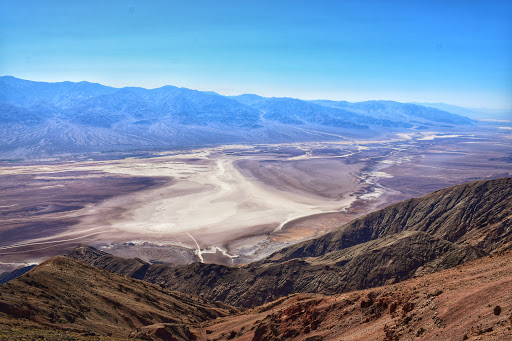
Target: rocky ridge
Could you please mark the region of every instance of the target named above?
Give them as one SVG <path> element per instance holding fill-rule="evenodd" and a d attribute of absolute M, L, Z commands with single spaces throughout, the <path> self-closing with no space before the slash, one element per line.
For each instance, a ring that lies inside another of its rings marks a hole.
<path fill-rule="evenodd" d="M 123 340 L 127 339 L 156 340 L 254 340 L 369 340 L 388 341 L 417 339 L 434 340 L 512 340 L 512 251 L 480 258 L 452 268 L 398 283 L 375 288 L 328 296 L 320 294 L 293 294 L 254 308 L 241 311 L 188 295 L 169 292 L 161 287 L 94 268 L 66 257 L 54 257 L 19 278 L 0 286 L 0 339 L 13 340 L 25 338 L 52 340 Z"/>
<path fill-rule="evenodd" d="M 205 329 L 211 332 L 205 340 L 310 340 L 361 340 L 390 341 L 405 340 L 512 340 L 512 252 L 505 252 L 498 255 L 483 257 L 449 269 L 394 284 L 376 288 L 329 296 L 317 294 L 294 294 L 246 311 L 240 315 L 207 322 Z"/>

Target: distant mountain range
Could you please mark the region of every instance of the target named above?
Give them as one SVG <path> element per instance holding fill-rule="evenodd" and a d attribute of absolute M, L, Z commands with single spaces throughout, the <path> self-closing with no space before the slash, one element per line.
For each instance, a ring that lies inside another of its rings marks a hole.
<path fill-rule="evenodd" d="M 410 103 L 417 105 L 434 108 L 445 111 L 464 116 L 476 120 L 505 120 L 512 121 L 512 109 L 497 109 L 475 108 L 465 108 L 453 105 L 442 103 Z"/>
<path fill-rule="evenodd" d="M 475 122 L 464 116 L 425 106 L 387 101 L 371 101 L 356 103 L 340 101 L 307 101 L 289 98 L 267 98 L 255 95 L 224 96 L 211 92 L 204 92 L 171 86 L 166 86 L 151 90 L 137 87 L 115 88 L 88 82 L 60 82 L 56 83 L 36 82 L 5 76 L 0 78 L 0 158 L 26 158 L 71 153 L 84 153 L 97 151 L 200 146 L 225 143 L 267 143 L 330 140 L 334 138 L 333 133 L 341 134 L 372 135 L 384 129 L 426 129 L 435 127 L 452 128 L 461 125 L 470 125 Z"/>

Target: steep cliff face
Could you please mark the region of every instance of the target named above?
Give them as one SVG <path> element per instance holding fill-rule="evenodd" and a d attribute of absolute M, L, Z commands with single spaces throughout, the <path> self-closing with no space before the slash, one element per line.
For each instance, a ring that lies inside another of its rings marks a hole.
<path fill-rule="evenodd" d="M 244 307 L 262 304 L 291 293 L 311 293 L 334 294 L 398 282 L 419 275 L 423 275 L 452 267 L 470 260 L 509 249 L 512 244 L 512 177 L 486 181 L 478 181 L 441 190 L 422 197 L 398 203 L 355 220 L 324 236 L 289 247 L 277 252 L 266 259 L 241 267 L 227 267 L 222 265 L 197 263 L 177 268 L 164 265 L 148 265 L 139 260 L 123 260 L 84 246 L 71 252 L 70 256 L 105 269 L 140 278 L 182 292 L 200 294 L 206 298 Z"/>

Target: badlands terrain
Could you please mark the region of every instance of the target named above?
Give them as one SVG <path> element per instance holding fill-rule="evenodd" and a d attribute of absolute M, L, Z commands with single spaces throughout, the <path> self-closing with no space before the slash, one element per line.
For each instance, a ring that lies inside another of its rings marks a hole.
<path fill-rule="evenodd" d="M 3 219 L 0 234 L 0 272 L 39 262 L 52 256 L 63 254 L 81 242 L 119 256 L 140 258 L 148 262 L 182 265 L 197 261 L 225 264 L 243 264 L 260 259 L 287 245 L 319 236 L 361 215 L 407 198 L 416 197 L 448 186 L 473 180 L 510 176 L 512 172 L 510 153 L 512 142 L 507 130 L 474 130 L 464 134 L 421 132 L 390 134 L 381 140 L 340 138 L 338 142 L 318 142 L 263 145 L 234 145 L 164 152 L 116 153 L 99 153 L 60 158 L 23 161 L 6 161 L 0 164 L 0 213 Z"/>

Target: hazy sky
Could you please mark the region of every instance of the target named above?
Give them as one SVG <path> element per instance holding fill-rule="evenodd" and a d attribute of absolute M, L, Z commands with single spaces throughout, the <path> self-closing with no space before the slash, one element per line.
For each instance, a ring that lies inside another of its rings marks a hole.
<path fill-rule="evenodd" d="M 126 86 L 158 87 L 167 84 L 228 94 L 254 93 L 266 96 L 287 96 L 308 99 L 319 98 L 355 101 L 373 99 L 389 99 L 401 101 L 442 102 L 470 107 L 512 108 L 512 1 L 475 0 L 453 1 L 420 0 L 288 1 L 237 0 L 130 1 L 48 1 L 0 0 L 0 74 L 41 81 L 86 80 L 119 87 Z"/>

